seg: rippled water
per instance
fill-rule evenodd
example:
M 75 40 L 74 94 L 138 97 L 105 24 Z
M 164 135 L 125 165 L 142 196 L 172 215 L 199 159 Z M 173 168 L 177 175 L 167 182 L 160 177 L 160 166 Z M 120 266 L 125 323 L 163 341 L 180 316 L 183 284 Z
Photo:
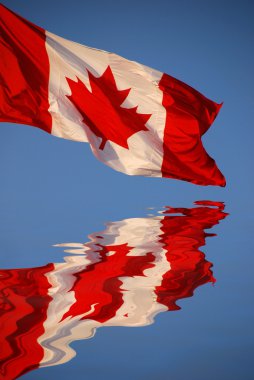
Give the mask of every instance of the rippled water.
M 218 305 L 212 308 L 213 317 L 206 323 L 204 306 L 211 310 L 209 296 L 217 292 L 211 286 L 208 292 L 203 294 L 207 305 L 198 305 L 200 294 L 196 289 L 208 283 L 215 284 L 216 270 L 200 248 L 206 245 L 207 238 L 217 236 L 211 229 L 228 216 L 222 202 L 200 201 L 190 208 L 179 208 L 165 207 L 159 212 L 150 208 L 148 217 L 130 218 L 107 223 L 104 230 L 90 234 L 88 243 L 62 243 L 57 245 L 68 254 L 62 260 L 31 268 L 5 269 L 0 271 L 1 308 L 0 313 L 1 337 L 1 374 L 4 379 L 14 379 L 32 370 L 26 377 L 31 379 L 54 378 L 54 373 L 49 368 L 47 374 L 38 368 L 59 365 L 70 361 L 77 354 L 68 376 L 72 372 L 80 377 L 83 370 L 85 378 L 91 378 L 91 373 L 86 377 L 85 370 L 92 363 L 103 363 L 112 367 L 113 360 L 122 361 L 128 350 L 128 356 L 122 367 L 130 366 L 136 378 L 154 378 L 155 374 L 144 374 L 138 370 L 133 370 L 139 360 L 144 361 L 144 357 L 149 351 L 149 361 L 160 363 L 159 378 L 172 378 L 164 372 L 168 362 L 181 347 L 183 353 L 181 359 L 183 365 L 193 359 L 193 350 L 198 344 L 200 358 L 194 358 L 202 372 L 202 347 L 207 345 L 206 339 L 208 335 L 212 361 L 212 351 L 217 349 L 215 325 L 211 325 L 211 320 L 218 318 Z M 113 327 L 118 332 L 112 333 L 113 329 L 102 331 L 99 341 L 92 346 L 87 342 L 70 347 L 73 341 L 93 338 L 100 327 Z M 180 331 L 175 331 L 178 316 L 165 315 L 163 319 L 156 317 L 159 313 L 180 310 L 181 306 L 187 310 L 184 318 L 179 311 Z M 124 333 L 115 327 L 138 327 L 151 325 L 154 321 L 154 327 L 141 331 L 128 329 Z M 98 367 L 94 371 L 94 378 L 104 378 Z M 128 361 L 132 355 L 131 350 L 138 356 L 132 363 Z M 200 317 L 195 322 L 195 316 L 201 311 L 202 321 L 199 327 Z M 119 378 L 127 378 L 128 369 L 126 374 L 120 370 Z M 185 298 L 191 298 L 189 302 L 180 302 L 180 308 L 179 301 Z M 113 350 L 112 343 L 119 344 L 119 339 L 121 344 Z M 106 378 L 111 378 L 110 372 L 107 368 Z M 130 347 L 130 336 L 135 339 Z M 220 322 L 216 328 L 221 329 Z M 198 299 L 195 306 L 194 298 Z M 197 329 L 201 335 L 196 335 Z M 116 367 L 121 368 L 117 362 Z

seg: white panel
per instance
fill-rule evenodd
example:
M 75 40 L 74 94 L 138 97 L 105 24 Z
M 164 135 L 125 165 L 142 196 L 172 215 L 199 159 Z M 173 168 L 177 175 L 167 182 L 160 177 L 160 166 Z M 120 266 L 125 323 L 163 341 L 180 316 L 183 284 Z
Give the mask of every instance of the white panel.
M 84 244 L 74 244 L 80 254 L 83 245 L 85 253 L 81 256 L 71 256 L 65 258 L 65 263 L 55 265 L 55 269 L 47 274 L 47 278 L 51 286 L 48 293 L 52 298 L 48 309 L 47 318 L 44 324 L 45 333 L 37 340 L 44 350 L 44 357 L 39 366 L 47 366 L 59 364 L 70 360 L 76 353 L 69 345 L 73 340 L 92 338 L 97 328 L 105 326 L 142 326 L 150 324 L 157 313 L 168 310 L 166 306 L 158 303 L 155 288 L 160 285 L 164 274 L 170 270 L 170 264 L 167 260 L 164 247 L 161 241 L 161 221 L 163 217 L 153 218 L 135 218 L 109 224 L 105 231 L 97 232 L 90 236 L 91 241 Z M 74 283 L 77 279 L 76 274 L 85 269 L 89 264 L 100 262 L 99 246 L 119 245 L 127 243 L 132 248 L 127 256 L 143 256 L 150 252 L 154 255 L 153 267 L 144 270 L 144 276 L 120 277 L 123 303 L 116 312 L 115 316 L 101 324 L 93 319 L 80 320 L 85 316 L 89 319 L 89 314 L 93 313 L 95 305 L 91 305 L 91 309 L 85 314 L 73 316 L 62 319 L 76 301 Z M 118 256 L 116 252 L 112 251 L 112 255 Z M 97 241 L 96 245 L 96 236 L 101 236 Z M 70 247 L 70 243 L 64 246 Z
M 166 112 L 162 104 L 162 93 L 158 87 L 158 83 L 161 77 L 162 73 L 133 61 L 129 61 L 115 54 L 90 48 L 67 40 L 46 31 L 46 47 L 50 62 L 50 74 L 49 93 L 50 111 L 53 121 L 52 135 L 78 141 L 90 142 L 93 152 L 98 159 L 116 170 L 132 175 L 161 176 L 161 168 L 163 153 L 163 140 Z M 66 96 L 72 94 L 66 79 L 76 80 L 77 76 L 87 87 L 91 89 L 86 68 L 95 76 L 100 77 L 109 65 L 116 81 L 117 89 L 122 90 L 132 88 L 122 107 L 130 108 L 138 106 L 137 113 L 152 114 L 146 125 L 149 131 L 141 131 L 132 135 L 128 140 L 129 150 L 113 142 L 108 140 L 103 150 L 99 149 L 102 139 L 98 137 L 83 123 L 81 115 L 72 103 Z

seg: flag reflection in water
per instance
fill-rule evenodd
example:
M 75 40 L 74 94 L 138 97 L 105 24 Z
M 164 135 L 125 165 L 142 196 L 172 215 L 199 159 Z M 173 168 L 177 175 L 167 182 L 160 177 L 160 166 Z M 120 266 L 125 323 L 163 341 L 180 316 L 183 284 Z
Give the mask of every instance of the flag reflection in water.
M 163 311 L 180 309 L 175 302 L 179 299 L 192 296 L 195 288 L 206 283 L 215 281 L 211 269 L 212 264 L 208 262 L 199 248 L 205 244 L 205 237 L 215 235 L 204 232 L 226 217 L 223 202 L 199 201 L 194 208 L 175 208 L 167 207 L 157 216 L 141 218 L 133 218 L 107 224 L 104 231 L 91 234 L 89 243 L 79 243 L 59 244 L 59 246 L 73 248 L 66 251 L 72 255 L 65 257 L 65 262 L 48 264 L 42 267 L 23 269 L 0 270 L 0 289 L 1 299 L 0 318 L 1 350 L 0 354 L 1 366 L 0 376 L 5 379 L 13 379 L 35 368 L 63 363 L 71 359 L 76 353 L 69 345 L 73 340 L 91 338 L 99 326 L 144 326 L 152 323 L 155 315 Z

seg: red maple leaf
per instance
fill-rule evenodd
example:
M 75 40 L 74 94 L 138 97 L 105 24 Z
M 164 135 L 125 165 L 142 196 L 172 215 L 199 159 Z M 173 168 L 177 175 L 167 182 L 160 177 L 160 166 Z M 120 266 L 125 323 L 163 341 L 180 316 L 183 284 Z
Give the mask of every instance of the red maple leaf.
M 76 82 L 68 78 L 66 78 L 72 92 L 71 96 L 67 96 L 81 114 L 84 122 L 96 136 L 102 139 L 99 149 L 103 150 L 107 141 L 109 140 L 127 149 L 129 148 L 127 142 L 128 138 L 139 131 L 148 131 L 145 125 L 151 115 L 137 113 L 138 106 L 131 108 L 125 108 L 120 106 L 127 97 L 131 89 L 118 90 L 116 84 L 115 79 L 109 65 L 101 77 L 95 77 L 92 73 L 87 70 L 92 92 L 90 91 L 78 77 Z

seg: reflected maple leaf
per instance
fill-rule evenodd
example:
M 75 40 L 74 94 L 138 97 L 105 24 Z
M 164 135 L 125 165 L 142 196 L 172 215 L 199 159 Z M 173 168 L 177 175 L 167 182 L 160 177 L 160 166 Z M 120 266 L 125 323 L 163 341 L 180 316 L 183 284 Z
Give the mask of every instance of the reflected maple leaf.
M 138 106 L 131 108 L 126 108 L 121 106 L 127 97 L 131 89 L 118 90 L 116 84 L 111 68 L 109 65 L 101 77 L 95 77 L 92 73 L 87 70 L 91 88 L 91 92 L 78 77 L 76 81 L 66 78 L 72 93 L 68 98 L 75 106 L 81 114 L 84 122 L 96 136 L 102 139 L 99 149 L 103 150 L 108 140 L 117 144 L 124 148 L 129 149 L 127 141 L 130 136 L 140 131 L 148 131 L 145 125 L 152 114 L 145 114 L 137 113 Z

